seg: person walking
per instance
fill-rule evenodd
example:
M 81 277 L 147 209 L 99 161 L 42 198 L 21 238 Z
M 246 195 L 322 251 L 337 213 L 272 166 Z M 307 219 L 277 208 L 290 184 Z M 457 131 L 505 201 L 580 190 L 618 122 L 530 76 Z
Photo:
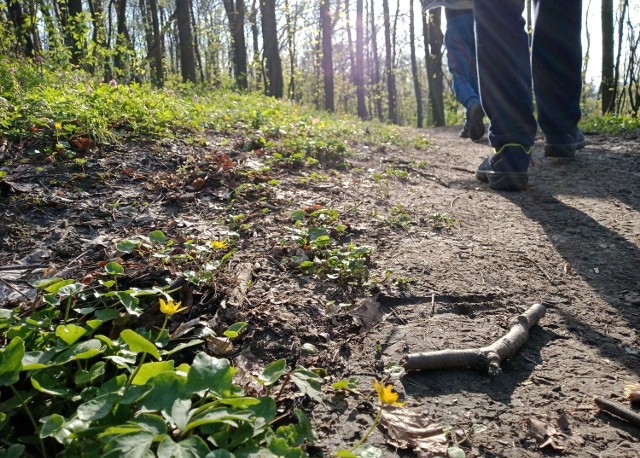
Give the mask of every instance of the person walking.
M 521 191 L 528 187 L 528 169 L 538 124 L 545 135 L 544 156 L 549 157 L 574 157 L 576 150 L 585 147 L 585 137 L 577 125 L 581 117 L 580 105 L 582 54 L 581 42 L 582 0 L 534 0 L 533 31 L 531 54 L 523 16 L 525 0 L 475 0 L 473 9 L 475 21 L 476 47 L 480 97 L 483 108 L 490 121 L 488 135 L 492 150 L 476 171 L 476 178 L 495 190 Z M 534 92 L 538 117 L 534 117 L 533 96 Z
M 478 88 L 478 78 L 476 66 L 476 55 L 474 27 L 473 4 L 472 0 L 466 0 L 452 3 L 445 8 L 446 26 L 445 39 L 448 67 L 452 77 L 454 96 L 465 108 L 466 112 L 465 123 L 460 133 L 460 137 L 469 138 L 474 141 L 481 139 L 485 134 L 484 117 L 484 112 L 480 103 L 480 98 Z

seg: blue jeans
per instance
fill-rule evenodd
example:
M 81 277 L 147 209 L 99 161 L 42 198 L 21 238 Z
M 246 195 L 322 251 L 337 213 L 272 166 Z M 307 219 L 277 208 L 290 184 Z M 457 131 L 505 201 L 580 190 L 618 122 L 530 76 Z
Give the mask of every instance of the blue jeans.
M 532 146 L 537 128 L 533 105 L 533 90 L 535 93 L 539 125 L 547 136 L 566 134 L 575 128 L 581 116 L 580 105 L 582 52 L 581 41 L 582 0 L 534 0 L 534 17 L 532 50 L 530 55 L 523 16 L 524 0 L 474 0 L 474 9 L 480 93 L 483 107 L 490 120 L 489 139 L 494 149 L 508 143 L 516 143 L 526 146 Z
M 447 51 L 448 67 L 452 75 L 454 96 L 468 110 L 471 105 L 480 103 L 476 65 L 476 58 L 473 9 L 459 10 L 446 9 L 447 27 L 445 35 L 445 44 Z

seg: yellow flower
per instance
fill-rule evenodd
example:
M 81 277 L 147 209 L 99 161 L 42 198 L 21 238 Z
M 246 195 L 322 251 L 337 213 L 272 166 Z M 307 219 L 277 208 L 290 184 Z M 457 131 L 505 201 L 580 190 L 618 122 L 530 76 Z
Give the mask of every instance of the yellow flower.
M 213 249 L 216 250 L 223 249 L 227 247 L 227 243 L 224 241 L 213 240 L 209 242 L 209 246 Z
M 54 123 L 54 127 L 56 130 L 60 130 L 62 128 L 62 124 L 60 122 L 56 122 Z
M 171 298 L 166 303 L 164 299 L 160 298 L 159 300 L 160 306 L 160 311 L 164 314 L 168 316 L 172 316 L 177 313 L 178 313 L 186 309 L 186 307 L 180 308 L 181 302 L 174 302 Z
M 379 400 L 383 405 L 387 404 L 390 405 L 403 406 L 404 403 L 397 402 L 398 398 L 398 393 L 393 391 L 393 386 L 389 385 L 385 387 L 383 384 L 378 382 L 374 380 L 373 385 L 378 395 Z

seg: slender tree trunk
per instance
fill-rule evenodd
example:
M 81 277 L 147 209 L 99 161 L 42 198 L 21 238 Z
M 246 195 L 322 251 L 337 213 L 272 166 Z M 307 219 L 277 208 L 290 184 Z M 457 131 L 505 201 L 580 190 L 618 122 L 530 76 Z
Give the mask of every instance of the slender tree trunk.
M 35 47 L 30 33 L 26 14 L 24 12 L 20 2 L 16 0 L 7 0 L 7 10 L 9 18 L 13 26 L 16 39 L 15 42 L 16 45 L 14 49 L 18 53 L 28 57 L 34 57 L 34 53 Z
M 320 22 L 322 46 L 322 66 L 324 82 L 324 108 L 330 112 L 335 112 L 334 78 L 333 59 L 332 36 L 332 21 L 330 11 L 330 0 L 320 0 Z
M 614 84 L 612 96 L 617 109 L 617 114 L 620 114 L 623 105 L 621 97 L 624 97 L 624 91 L 619 91 L 620 71 L 620 67 L 623 45 L 625 21 L 628 5 L 628 1 L 622 1 L 622 8 L 618 22 L 618 46 L 614 70 L 613 81 L 617 84 Z
M 365 95 L 364 68 L 364 38 L 363 15 L 363 0 L 357 0 L 356 5 L 356 58 L 355 67 L 353 72 L 354 76 L 354 81 L 356 88 L 357 104 L 358 116 L 363 119 L 367 119 L 368 117 Z
M 83 9 L 82 4 L 82 0 L 67 0 L 68 20 L 66 31 L 65 31 L 68 37 L 67 41 L 71 47 L 71 55 L 70 62 L 77 67 L 80 64 L 81 58 L 85 51 L 81 48 L 77 35 L 82 32 L 83 24 L 80 23 L 82 16 Z
M 281 58 L 279 52 L 277 21 L 275 10 L 275 0 L 260 0 L 260 5 L 262 20 L 262 28 L 264 48 L 264 57 L 266 61 L 266 94 L 278 98 L 282 98 L 284 93 L 284 87 Z
M 385 42 L 385 67 L 387 87 L 388 105 L 388 115 L 390 123 L 398 124 L 397 101 L 395 74 L 392 55 L 392 50 L 391 29 L 389 7 L 388 0 L 382 0 L 383 11 Z
M 424 122 L 422 98 L 416 54 L 415 41 L 415 29 L 414 6 L 414 0 L 409 0 L 410 4 L 410 40 L 411 66 L 417 109 L 417 127 L 420 128 L 424 127 Z
M 248 89 L 247 72 L 247 57 L 245 36 L 244 32 L 245 10 L 245 5 L 244 0 L 224 0 L 223 2 L 227 15 L 231 37 L 231 48 L 233 59 L 233 68 L 236 87 L 240 89 Z
M 602 73 L 601 90 L 602 110 L 603 114 L 615 113 L 615 86 L 617 83 L 614 79 L 614 23 L 613 0 L 602 0 L 601 22 L 602 32 L 602 56 L 601 69 Z
M 199 71 L 200 75 L 200 81 L 204 81 L 204 70 L 201 53 L 200 52 L 200 47 L 199 43 L 200 41 L 197 34 L 198 30 L 196 26 L 195 18 L 195 14 L 193 8 L 193 1 L 189 0 L 192 37 L 193 48 L 194 54 Z
M 157 87 L 163 87 L 164 83 L 164 74 L 163 51 L 163 43 L 158 12 L 158 5 L 157 0 L 149 0 L 149 14 L 151 17 L 153 34 L 152 47 L 150 54 L 151 54 L 153 65 L 152 82 Z
M 256 87 L 257 89 L 261 88 L 263 80 L 264 70 L 260 56 L 259 37 L 259 31 L 257 19 L 257 15 L 256 0 L 253 0 L 249 20 L 251 28 L 253 51 L 253 61 L 252 65 L 255 71 L 255 75 Z
M 289 61 L 289 74 L 288 95 L 291 100 L 297 99 L 296 86 L 296 36 L 298 12 L 297 10 L 292 13 L 289 0 L 285 0 L 286 33 L 287 39 L 287 45 Z
M 442 65 L 442 57 L 443 35 L 441 29 L 441 8 L 426 11 L 423 6 L 423 31 L 425 42 L 425 58 L 427 70 L 428 83 L 433 125 L 438 126 L 445 126 L 445 121 L 443 91 L 444 91 Z
M 371 41 L 372 71 L 372 92 L 374 101 L 374 105 L 377 118 L 381 121 L 383 120 L 381 85 L 380 67 L 377 42 L 377 30 L 375 22 L 375 11 L 374 6 L 375 2 L 374 0 L 370 0 Z
M 114 65 L 117 70 L 119 70 L 120 76 L 128 77 L 128 72 L 127 57 L 131 47 L 131 42 L 126 24 L 126 16 L 127 0 L 116 0 L 117 10 L 117 25 L 116 48 L 114 60 Z
M 193 45 L 193 35 L 190 15 L 190 0 L 176 0 L 176 16 L 177 22 L 180 57 L 180 66 L 183 82 L 196 82 L 196 74 L 195 57 Z

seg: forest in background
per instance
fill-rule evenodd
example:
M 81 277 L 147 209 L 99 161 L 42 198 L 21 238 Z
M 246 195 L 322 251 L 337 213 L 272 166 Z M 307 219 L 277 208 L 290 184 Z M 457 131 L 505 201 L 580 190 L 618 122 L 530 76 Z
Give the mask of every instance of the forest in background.
M 86 71 L 97 80 L 125 83 L 149 83 L 159 88 L 175 83 L 186 82 L 205 86 L 257 91 L 336 112 L 403 125 L 442 125 L 459 122 L 463 112 L 453 97 L 443 41 L 444 18 L 441 9 L 426 11 L 418 0 L 406 2 L 383 0 L 322 0 L 318 2 L 295 0 L 3 0 L 0 4 L 0 53 L 5 56 L 31 59 L 44 70 Z M 587 114 L 598 112 L 637 117 L 640 106 L 640 75 L 637 22 L 639 5 L 633 5 L 627 0 L 602 0 L 601 11 L 593 11 L 591 2 L 584 2 L 587 15 L 601 15 L 601 43 L 592 43 L 588 28 L 585 46 L 585 79 L 583 103 Z M 591 49 L 602 46 L 601 83 L 596 88 L 586 75 Z

